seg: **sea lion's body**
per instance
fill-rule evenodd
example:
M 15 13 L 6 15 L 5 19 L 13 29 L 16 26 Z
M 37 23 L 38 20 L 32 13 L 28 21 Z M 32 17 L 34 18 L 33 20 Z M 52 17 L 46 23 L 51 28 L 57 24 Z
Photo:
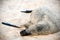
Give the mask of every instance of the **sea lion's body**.
M 31 14 L 30 18 L 31 16 L 30 24 L 31 24 L 33 25 L 29 25 L 29 23 L 25 24 L 24 26 L 28 27 L 26 29 L 27 34 L 28 33 L 30 33 L 34 35 L 38 35 L 41 34 L 39 35 L 44 34 L 44 35 L 47 34 L 55 33 L 59 31 L 60 31 L 60 13 L 54 13 L 50 11 L 50 10 L 45 8 L 44 10 L 44 8 L 40 8 L 39 10 L 39 8 L 35 10 L 34 9 L 31 13 Z

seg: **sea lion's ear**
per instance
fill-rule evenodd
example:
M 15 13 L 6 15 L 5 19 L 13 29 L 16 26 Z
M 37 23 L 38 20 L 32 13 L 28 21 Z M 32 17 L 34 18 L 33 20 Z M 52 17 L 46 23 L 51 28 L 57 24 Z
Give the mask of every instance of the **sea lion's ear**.
M 33 11 L 31 10 L 24 10 L 20 12 L 27 13 L 31 13 Z

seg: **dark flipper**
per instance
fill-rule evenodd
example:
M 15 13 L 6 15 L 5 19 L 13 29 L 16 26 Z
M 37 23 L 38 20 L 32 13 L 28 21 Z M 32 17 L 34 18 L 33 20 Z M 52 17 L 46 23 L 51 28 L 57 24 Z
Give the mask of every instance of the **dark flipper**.
M 19 28 L 21 28 L 15 25 L 4 22 L 2 22 L 2 24 L 13 27 Z
M 33 11 L 31 10 L 26 10 L 24 11 L 20 11 L 26 13 L 31 13 Z

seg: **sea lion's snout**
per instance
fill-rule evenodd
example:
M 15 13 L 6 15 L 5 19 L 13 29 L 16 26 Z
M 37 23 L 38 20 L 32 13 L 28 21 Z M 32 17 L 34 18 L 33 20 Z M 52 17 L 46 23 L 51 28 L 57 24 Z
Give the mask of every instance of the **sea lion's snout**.
M 21 36 L 26 36 L 31 35 L 31 33 L 27 33 L 26 30 L 22 30 L 20 33 Z

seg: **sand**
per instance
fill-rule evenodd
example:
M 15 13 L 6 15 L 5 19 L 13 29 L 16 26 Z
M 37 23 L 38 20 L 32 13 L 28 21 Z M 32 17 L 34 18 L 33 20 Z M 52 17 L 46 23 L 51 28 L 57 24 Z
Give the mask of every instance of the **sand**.
M 22 25 L 26 23 L 30 20 L 30 16 L 31 14 L 25 14 L 25 13 L 21 13 L 21 10 L 31 9 L 31 10 L 35 10 L 36 8 L 39 8 L 39 7 L 46 7 L 53 11 L 53 10 L 56 11 L 55 13 L 58 12 L 56 10 L 60 10 L 59 8 L 60 8 L 59 3 L 60 3 L 60 1 L 56 1 L 56 0 L 55 1 L 54 0 L 53 1 L 51 0 L 49 1 L 49 0 L 46 0 L 44 1 L 44 0 L 0 0 L 0 8 L 2 9 L 0 10 L 0 40 L 60 40 L 60 32 L 54 33 L 54 34 L 49 34 L 49 35 L 37 35 L 37 36 L 34 36 L 34 35 L 29 35 L 29 36 L 22 36 L 20 35 L 20 31 L 24 29 L 24 27 L 19 26 Z M 6 25 L 4 25 L 1 22 L 7 22 L 16 25 L 22 28 L 14 28 L 14 27 L 6 26 Z M 53 3 L 49 4 L 49 2 L 53 2 Z M 53 5 L 56 4 L 56 5 Z M 53 6 L 55 6 L 53 7 Z M 56 7 L 56 6 L 58 6 Z M 51 7 L 52 6 L 52 7 Z M 51 8 L 51 9 L 50 9 Z

